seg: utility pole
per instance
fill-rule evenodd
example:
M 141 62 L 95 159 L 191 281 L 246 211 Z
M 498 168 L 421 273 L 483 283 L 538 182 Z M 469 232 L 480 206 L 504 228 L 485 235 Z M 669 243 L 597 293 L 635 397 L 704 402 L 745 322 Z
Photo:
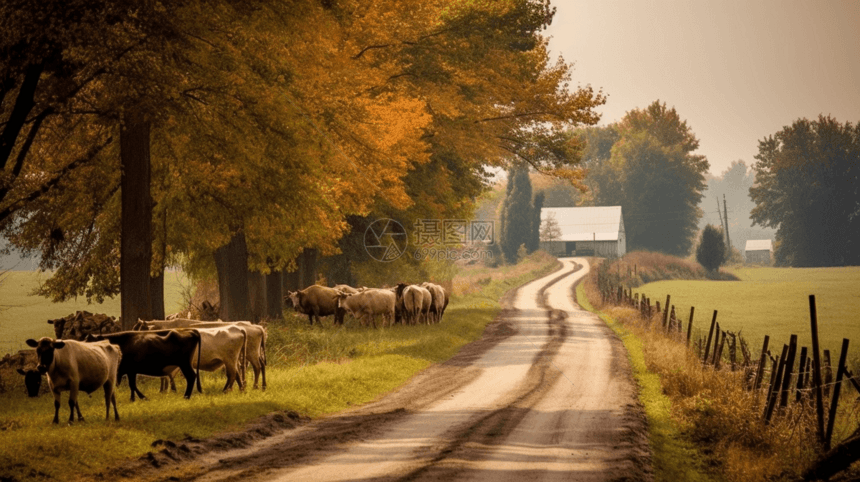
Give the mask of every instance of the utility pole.
M 726 203 L 725 194 L 723 194 L 723 199 L 724 203 L 723 204 L 724 210 L 725 228 L 728 250 L 729 254 L 732 253 L 731 249 L 731 245 L 729 231 L 729 227 L 727 211 Z
M 720 208 L 719 203 L 719 199 L 716 200 L 718 209 L 717 210 L 718 215 L 720 219 L 721 226 L 724 230 L 725 232 L 725 225 L 723 222 L 722 211 Z

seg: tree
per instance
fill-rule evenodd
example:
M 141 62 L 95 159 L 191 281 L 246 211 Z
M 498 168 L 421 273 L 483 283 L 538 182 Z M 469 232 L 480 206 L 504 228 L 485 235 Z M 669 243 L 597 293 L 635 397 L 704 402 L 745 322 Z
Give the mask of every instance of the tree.
M 703 216 L 699 222 L 699 229 L 703 229 L 709 223 L 715 224 L 719 222 L 720 216 L 717 211 L 717 205 L 722 210 L 724 195 L 726 200 L 729 213 L 729 230 L 733 247 L 733 254 L 744 248 L 746 240 L 755 239 L 774 239 L 776 229 L 757 226 L 752 226 L 751 210 L 756 206 L 749 197 L 749 189 L 754 185 L 755 173 L 743 160 L 736 160 L 718 176 L 707 176 L 707 188 L 704 193 L 700 206 L 703 212 Z
M 750 197 L 756 204 L 751 213 L 754 224 L 777 229 L 775 260 L 777 264 L 800 267 L 854 265 L 860 264 L 860 170 L 860 123 L 840 123 L 830 117 L 820 116 L 817 120 L 801 119 L 759 142 L 759 151 L 755 165 L 755 185 L 749 189 Z
M 536 194 L 533 201 L 529 241 L 526 245 L 529 253 L 533 252 L 540 249 L 541 212 L 543 207 L 545 196 L 544 192 L 542 191 Z
M 508 185 L 507 194 L 502 206 L 501 219 L 500 247 L 506 260 L 511 263 L 515 263 L 518 258 L 517 251 L 521 245 L 529 245 L 532 234 L 533 213 L 531 185 L 527 169 L 520 167 L 515 167 L 508 172 Z
M 696 259 L 707 270 L 713 272 L 717 270 L 726 260 L 726 247 L 721 229 L 717 228 L 712 225 L 708 224 L 702 232 L 700 241 L 696 251 Z
M 595 144 L 587 148 L 588 184 L 593 187 L 593 204 L 599 206 L 622 205 L 630 250 L 638 249 L 660 251 L 676 255 L 686 255 L 691 247 L 701 212 L 698 207 L 705 187 L 704 175 L 710 166 L 704 156 L 693 154 L 699 143 L 686 122 L 682 120 L 674 108 L 668 109 L 665 103 L 656 101 L 644 109 L 633 109 L 617 124 L 609 128 L 585 131 L 580 137 L 595 139 Z M 606 157 L 607 147 L 611 142 L 610 157 Z
M 546 242 L 553 242 L 559 240 L 562 234 L 559 224 L 555 217 L 554 213 L 550 213 L 544 222 L 540 232 L 540 240 Z

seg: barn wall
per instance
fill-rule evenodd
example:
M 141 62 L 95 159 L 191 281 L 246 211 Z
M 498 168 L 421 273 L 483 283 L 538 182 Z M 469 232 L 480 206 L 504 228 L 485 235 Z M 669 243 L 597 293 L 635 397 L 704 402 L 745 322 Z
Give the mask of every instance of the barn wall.
M 542 241 L 539 243 L 540 249 L 541 249 L 555 256 L 564 256 L 565 248 L 565 242 L 561 241 Z
M 762 264 L 767 265 L 771 264 L 771 252 L 768 250 L 757 250 L 755 251 L 746 251 L 746 262 L 752 264 Z

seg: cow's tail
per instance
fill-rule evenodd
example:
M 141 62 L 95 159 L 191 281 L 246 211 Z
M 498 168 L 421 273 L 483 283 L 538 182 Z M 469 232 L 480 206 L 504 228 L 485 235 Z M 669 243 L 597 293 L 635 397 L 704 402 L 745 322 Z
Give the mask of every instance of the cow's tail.
M 267 332 L 264 328 L 261 340 L 261 353 L 260 357 L 261 359 L 261 363 L 263 366 L 267 366 L 266 347 Z
M 203 393 L 201 384 L 200 375 L 201 358 L 202 350 L 202 336 L 198 330 L 194 330 L 198 337 L 198 361 L 196 375 L 196 382 L 198 393 Z
M 242 389 L 244 389 L 247 382 L 246 374 L 247 362 L 247 331 L 244 329 L 242 329 L 243 336 L 242 359 L 242 371 L 241 375 L 242 379 Z

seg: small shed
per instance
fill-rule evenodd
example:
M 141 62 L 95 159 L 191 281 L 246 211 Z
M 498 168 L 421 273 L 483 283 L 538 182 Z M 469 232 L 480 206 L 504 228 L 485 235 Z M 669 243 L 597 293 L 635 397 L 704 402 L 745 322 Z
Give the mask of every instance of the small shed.
M 771 264 L 772 254 L 772 243 L 770 239 L 764 240 L 747 240 L 745 247 L 745 259 L 748 264 L 760 264 L 767 265 Z
M 585 256 L 622 257 L 626 252 L 626 238 L 621 206 L 602 206 L 600 207 L 567 207 L 543 208 L 541 212 L 541 249 L 557 256 Z

